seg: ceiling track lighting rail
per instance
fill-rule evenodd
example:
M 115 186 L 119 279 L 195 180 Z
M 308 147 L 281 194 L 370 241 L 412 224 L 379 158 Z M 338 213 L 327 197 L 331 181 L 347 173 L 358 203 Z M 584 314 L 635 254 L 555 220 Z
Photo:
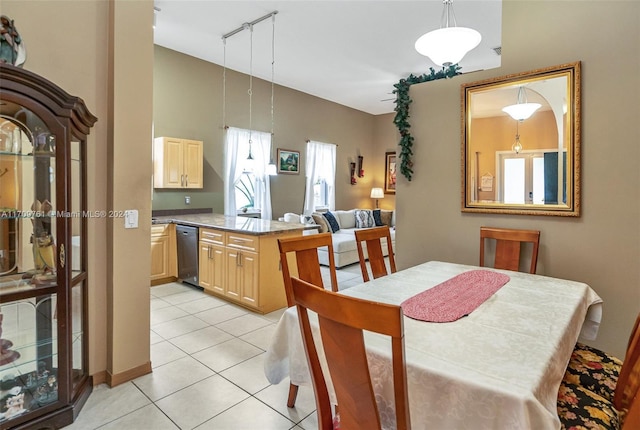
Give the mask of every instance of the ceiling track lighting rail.
M 257 19 L 250 22 L 243 23 L 243 25 L 223 35 L 222 38 L 224 40 L 242 31 L 250 28 L 254 25 L 259 23 L 279 13 L 278 11 L 274 11 Z

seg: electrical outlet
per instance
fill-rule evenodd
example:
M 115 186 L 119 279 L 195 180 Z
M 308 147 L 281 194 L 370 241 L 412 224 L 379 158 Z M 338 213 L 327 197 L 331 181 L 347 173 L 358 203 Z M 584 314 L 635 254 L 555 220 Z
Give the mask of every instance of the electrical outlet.
M 185 196 L 185 204 L 189 205 L 190 203 L 190 196 Z

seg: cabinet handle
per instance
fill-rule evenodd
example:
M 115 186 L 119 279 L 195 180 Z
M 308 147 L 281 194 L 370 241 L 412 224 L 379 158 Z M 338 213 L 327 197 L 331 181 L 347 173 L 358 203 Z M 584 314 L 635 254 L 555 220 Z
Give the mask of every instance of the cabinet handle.
M 181 187 L 184 187 L 184 175 L 181 175 Z
M 207 255 L 208 259 L 211 259 L 211 248 L 208 244 L 207 249 Z
M 185 175 L 185 186 L 188 186 L 188 175 Z

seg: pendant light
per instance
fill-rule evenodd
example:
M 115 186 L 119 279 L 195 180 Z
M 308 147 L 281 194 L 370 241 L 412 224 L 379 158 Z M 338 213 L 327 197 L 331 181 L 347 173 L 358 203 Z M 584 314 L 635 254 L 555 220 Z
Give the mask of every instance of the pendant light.
M 517 100 L 516 104 L 511 105 L 507 106 L 502 109 L 505 113 L 509 114 L 512 118 L 518 121 L 521 121 L 529 118 L 535 111 L 541 107 L 541 104 L 537 103 L 528 103 L 526 94 L 526 90 L 523 85 L 518 88 Z
M 250 34 L 250 53 L 249 76 L 249 87 L 248 91 L 249 99 L 249 138 L 248 142 L 249 146 L 249 153 L 245 163 L 246 169 L 248 171 L 253 171 L 253 163 L 254 159 L 252 155 L 252 100 L 253 78 L 253 72 L 252 68 L 253 64 L 253 25 L 247 24 Z
M 249 147 L 249 153 L 244 163 L 245 173 L 253 172 L 253 166 L 254 158 L 252 152 L 252 109 L 253 75 L 253 26 L 271 17 L 273 20 L 273 31 L 275 28 L 275 15 L 279 11 L 274 11 L 251 22 L 246 22 L 241 26 L 227 33 L 222 36 L 224 50 L 223 65 L 223 126 L 227 130 L 226 119 L 226 39 L 244 30 L 249 30 L 250 34 L 250 53 L 249 76 L 249 87 L 248 91 L 249 101 L 249 137 L 248 141 Z M 272 113 L 272 136 L 273 134 L 273 80 L 274 59 L 273 48 L 273 42 L 274 36 L 272 35 Z
M 519 126 L 520 120 L 516 121 L 516 131 L 515 141 L 512 145 L 512 150 L 518 155 L 523 148 L 521 141 L 520 143 Z
M 272 44 L 271 48 L 272 53 L 271 74 L 271 136 L 270 157 L 270 161 L 266 169 L 266 173 L 271 176 L 277 175 L 277 170 L 276 165 L 274 161 L 274 131 L 274 78 L 275 56 L 275 14 L 272 14 Z
M 419 53 L 428 57 L 437 65 L 445 67 L 459 63 L 465 55 L 479 44 L 482 38 L 481 34 L 477 31 L 473 29 L 464 27 L 458 27 L 456 21 L 453 9 L 453 0 L 443 0 L 444 8 L 441 20 L 441 28 L 427 33 L 420 37 L 415 43 L 415 48 Z

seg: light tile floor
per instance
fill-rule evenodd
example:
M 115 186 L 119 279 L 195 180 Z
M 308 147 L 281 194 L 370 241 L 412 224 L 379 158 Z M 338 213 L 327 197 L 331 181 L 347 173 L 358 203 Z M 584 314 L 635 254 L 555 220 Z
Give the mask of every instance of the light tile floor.
M 289 386 L 289 380 L 271 386 L 263 373 L 263 358 L 276 324 L 285 309 L 265 315 L 260 315 L 206 294 L 187 284 L 171 283 L 151 288 L 151 358 L 154 372 L 113 388 L 103 384 L 96 387 L 74 423 L 66 428 L 70 430 L 115 429 L 139 430 L 190 429 L 208 430 L 245 429 L 252 430 L 317 429 L 315 402 L 312 387 L 300 387 L 295 408 L 287 408 L 286 403 Z M 355 264 L 336 271 L 340 290 L 362 283 L 359 265 Z M 330 285 L 328 271 L 323 267 L 324 285 Z

